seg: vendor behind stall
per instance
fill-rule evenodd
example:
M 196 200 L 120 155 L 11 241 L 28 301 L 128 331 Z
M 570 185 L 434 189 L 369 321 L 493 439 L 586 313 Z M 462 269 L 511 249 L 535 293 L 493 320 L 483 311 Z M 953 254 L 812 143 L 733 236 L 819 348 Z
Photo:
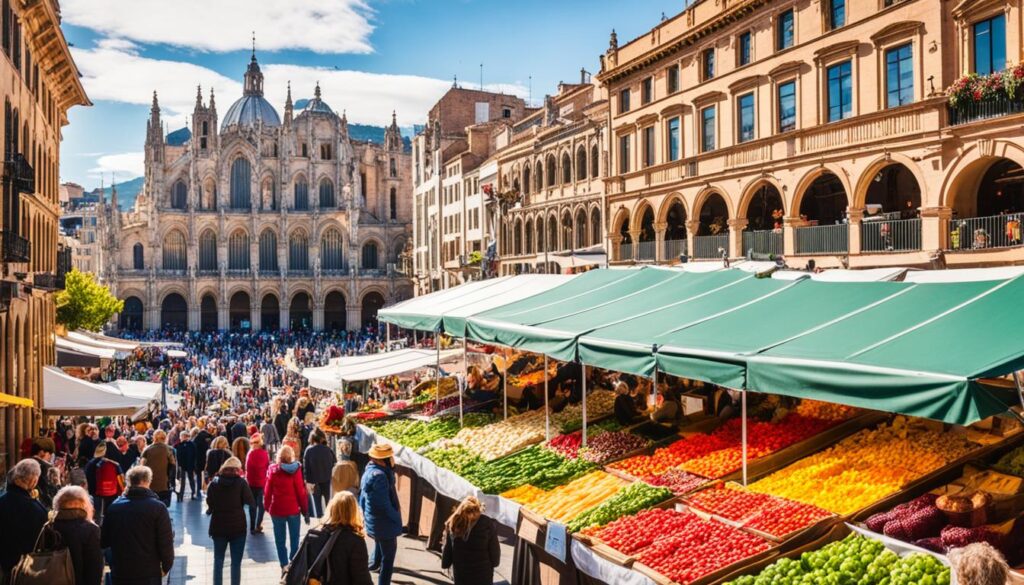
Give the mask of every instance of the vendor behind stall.
M 615 383 L 614 388 L 616 395 L 614 406 L 614 411 L 617 422 L 624 426 L 628 426 L 640 421 L 643 417 L 643 413 L 639 410 L 636 402 L 634 398 L 631 394 L 631 390 L 626 383 L 621 380 Z
M 499 397 L 494 380 L 489 381 L 485 381 L 484 376 L 480 368 L 474 365 L 468 368 L 466 376 L 466 394 L 468 398 L 481 402 L 487 402 L 497 400 Z M 500 378 L 498 380 L 500 384 Z
M 650 417 L 653 422 L 670 427 L 678 426 L 683 414 L 683 410 L 679 400 L 678 392 L 670 388 L 658 395 L 655 410 L 651 413 Z

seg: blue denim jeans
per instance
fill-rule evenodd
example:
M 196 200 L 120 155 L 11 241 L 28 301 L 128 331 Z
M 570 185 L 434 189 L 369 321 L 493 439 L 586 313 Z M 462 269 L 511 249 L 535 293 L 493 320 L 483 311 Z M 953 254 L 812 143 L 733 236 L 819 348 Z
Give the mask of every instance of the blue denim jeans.
M 375 545 L 370 564 L 371 569 L 379 567 L 380 571 L 377 585 L 390 585 L 398 546 L 396 538 L 386 539 L 380 539 L 374 538 Z
M 226 551 L 230 545 L 231 565 L 231 585 L 240 585 L 241 581 L 241 565 L 245 547 L 246 537 L 244 534 L 241 536 L 230 539 L 223 537 L 213 537 L 214 545 L 214 564 L 213 581 L 214 585 L 223 585 L 223 573 Z
M 300 518 L 299 514 L 283 517 L 271 516 L 276 548 L 281 567 L 285 567 L 296 554 L 299 546 Z M 290 541 L 290 547 L 286 549 L 286 535 Z

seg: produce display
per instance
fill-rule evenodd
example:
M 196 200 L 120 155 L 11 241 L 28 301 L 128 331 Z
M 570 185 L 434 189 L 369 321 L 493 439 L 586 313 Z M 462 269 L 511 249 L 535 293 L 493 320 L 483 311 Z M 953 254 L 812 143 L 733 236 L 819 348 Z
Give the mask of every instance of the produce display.
M 367 411 L 357 412 L 352 415 L 355 418 L 362 421 L 368 421 L 379 420 L 387 417 L 389 415 L 382 411 L 376 410 L 374 411 Z
M 680 469 L 671 469 L 659 475 L 655 476 L 646 480 L 650 485 L 669 488 L 676 496 L 685 494 L 709 482 L 706 478 L 689 473 Z
M 601 433 L 591 438 L 588 431 L 588 447 L 579 450 L 581 458 L 593 463 L 600 464 L 649 446 L 649 441 L 642 437 L 623 431 L 615 431 Z
M 341 428 L 344 421 L 345 411 L 343 407 L 339 405 L 329 405 L 322 413 L 318 424 L 320 429 L 329 434 L 337 434 L 341 432 Z
M 426 453 L 426 457 L 440 467 L 448 469 L 461 476 L 463 476 L 477 466 L 483 463 L 482 459 L 478 456 L 469 451 L 464 447 L 456 445 L 448 448 L 434 449 Z
M 537 446 L 533 446 L 503 459 L 476 466 L 465 470 L 463 477 L 485 493 L 497 494 L 525 484 L 530 484 L 542 489 L 548 489 L 567 482 L 591 470 L 594 466 L 584 461 L 567 459 L 549 450 Z
M 417 385 L 412 392 L 415 397 L 413 403 L 420 404 L 435 399 L 437 395 L 437 384 L 435 380 L 426 380 Z M 440 384 L 442 396 L 447 395 L 457 390 L 457 380 L 453 377 L 441 378 Z
M 501 496 L 523 505 L 527 505 L 531 504 L 547 493 L 546 491 L 528 484 L 507 491 L 502 493 Z
M 566 523 L 582 513 L 600 504 L 618 492 L 623 486 L 625 482 L 605 472 L 598 470 L 589 473 L 565 485 L 553 489 L 527 506 L 529 510 L 550 520 Z
M 648 480 L 678 466 L 692 473 L 713 479 L 732 473 L 742 467 L 742 420 L 731 419 L 710 434 L 696 434 L 656 450 L 654 454 L 637 456 L 615 463 L 611 467 L 641 479 Z M 755 460 L 809 438 L 837 424 L 840 419 L 828 419 L 814 418 L 793 412 L 776 422 L 748 422 L 748 460 Z
M 575 532 L 594 526 L 602 526 L 623 516 L 632 514 L 655 505 L 674 496 L 670 489 L 658 487 L 654 487 L 642 482 L 636 482 L 619 490 L 616 494 L 599 505 L 575 517 L 567 526 L 570 531 Z
M 1002 456 L 993 466 L 995 470 L 1020 477 L 1024 477 L 1024 446 L 1022 446 Z
M 873 430 L 865 430 L 845 439 L 834 446 L 797 462 L 751 485 L 751 491 L 770 494 L 813 505 L 840 515 L 851 514 L 897 491 L 912 481 L 970 453 L 978 446 L 957 434 L 939 432 L 912 425 L 903 417 L 896 417 L 891 424 L 882 425 Z
M 950 570 L 936 558 L 926 554 L 914 553 L 902 559 L 894 552 L 885 548 L 882 542 L 856 534 L 852 534 L 843 540 L 831 543 L 815 551 L 805 553 L 798 559 L 783 558 L 769 566 L 756 576 L 744 576 L 732 581 L 727 585 L 790 585 L 810 583 L 825 583 L 869 585 L 949 585 L 951 577 Z
M 422 410 L 422 414 L 429 416 L 433 416 L 438 413 L 458 407 L 460 403 L 459 395 L 457 394 L 444 397 L 439 400 L 432 401 L 425 403 Z M 464 411 L 481 404 L 474 400 L 467 398 L 463 398 L 462 406 Z
M 594 536 L 623 552 L 631 555 L 638 561 L 677 583 L 685 585 L 769 549 L 770 545 L 766 540 L 720 522 L 703 519 L 691 512 L 677 512 L 673 510 L 652 510 L 638 515 L 624 518 L 610 524 Z
M 376 429 L 378 434 L 401 445 L 414 449 L 422 448 L 440 439 L 451 438 L 460 432 L 460 423 L 458 417 L 443 417 L 427 422 L 412 420 L 396 420 L 381 424 Z M 463 420 L 464 430 L 486 424 L 494 419 L 489 415 L 478 413 L 464 415 Z
M 393 400 L 387 404 L 386 408 L 389 412 L 396 413 L 405 412 L 413 409 L 416 405 L 410 400 Z
M 751 492 L 736 484 L 727 483 L 699 491 L 684 499 L 688 505 L 778 538 L 788 535 L 793 532 L 813 525 L 833 515 L 814 506 L 764 494 Z
M 579 455 L 578 451 L 582 445 L 582 429 L 571 433 L 561 434 L 554 437 L 549 441 L 545 443 L 545 447 L 567 458 L 575 458 Z M 612 418 L 589 426 L 587 430 L 588 442 L 594 437 L 600 434 L 610 431 L 618 431 L 622 426 Z

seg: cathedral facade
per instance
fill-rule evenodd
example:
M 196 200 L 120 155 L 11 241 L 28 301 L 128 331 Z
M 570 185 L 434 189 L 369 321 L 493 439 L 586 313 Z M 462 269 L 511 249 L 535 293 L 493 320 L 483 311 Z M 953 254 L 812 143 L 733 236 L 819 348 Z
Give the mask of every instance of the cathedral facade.
M 411 232 L 411 162 L 393 115 L 382 144 L 351 139 L 346 115 L 339 115 L 326 103 L 318 85 L 313 98 L 293 105 L 290 86 L 282 119 L 263 95 L 263 77 L 254 52 L 244 76 L 244 93 L 220 119 L 212 90 L 207 101 L 199 90 L 189 129 L 165 135 L 157 95 L 153 97 L 145 147 L 145 183 L 131 211 L 119 212 L 115 193 L 103 213 L 103 262 L 100 277 L 126 305 L 116 324 L 123 329 L 171 328 L 197 330 L 232 329 L 356 329 L 374 321 L 378 308 L 412 296 L 412 284 L 403 265 Z

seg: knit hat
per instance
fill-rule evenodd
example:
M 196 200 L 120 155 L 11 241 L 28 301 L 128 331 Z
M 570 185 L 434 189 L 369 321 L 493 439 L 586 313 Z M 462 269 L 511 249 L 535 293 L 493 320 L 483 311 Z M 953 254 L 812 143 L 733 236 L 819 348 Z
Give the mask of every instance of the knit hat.
M 236 457 L 232 456 L 227 459 L 222 465 L 219 471 L 222 472 L 226 470 L 231 469 L 241 470 L 242 466 L 241 461 Z

